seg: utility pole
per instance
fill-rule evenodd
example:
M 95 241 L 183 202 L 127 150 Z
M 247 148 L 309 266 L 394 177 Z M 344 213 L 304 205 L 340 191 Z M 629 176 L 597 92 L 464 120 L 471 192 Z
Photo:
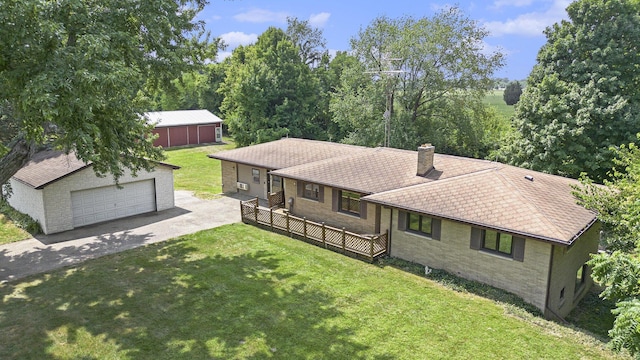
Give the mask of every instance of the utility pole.
M 393 102 L 391 81 L 388 81 L 392 78 L 387 77 L 385 84 L 385 94 L 386 98 L 385 109 L 383 116 L 385 128 L 384 127 L 385 135 L 384 133 L 383 147 L 391 147 L 390 141 L 391 135 L 391 122 Z M 405 72 L 401 70 L 394 70 L 391 65 L 391 61 L 398 61 L 403 59 L 397 58 L 391 58 L 389 59 L 383 59 L 383 60 L 389 68 L 388 70 L 367 71 L 364 73 L 373 74 L 378 74 L 382 79 L 382 75 L 393 75 Z

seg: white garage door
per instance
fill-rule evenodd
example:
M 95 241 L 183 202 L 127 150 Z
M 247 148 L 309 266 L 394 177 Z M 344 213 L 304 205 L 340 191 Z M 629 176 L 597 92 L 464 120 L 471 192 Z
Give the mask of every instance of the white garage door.
M 73 217 L 73 226 L 76 227 L 134 215 L 154 211 L 156 210 L 155 191 L 155 187 L 154 180 L 145 180 L 136 182 L 121 184 L 122 188 L 119 189 L 115 186 L 110 186 L 72 192 L 71 198 Z

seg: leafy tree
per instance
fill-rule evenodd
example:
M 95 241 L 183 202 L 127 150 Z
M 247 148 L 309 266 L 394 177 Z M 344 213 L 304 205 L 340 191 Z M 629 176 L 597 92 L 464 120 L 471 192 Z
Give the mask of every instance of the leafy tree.
M 212 63 L 204 66 L 203 68 L 183 74 L 177 79 L 172 80 L 172 86 L 165 89 L 157 89 L 151 92 L 152 102 L 150 110 L 175 110 L 206 109 L 215 114 L 219 114 L 221 104 L 224 96 L 216 91 L 225 78 L 225 69 L 226 63 Z
M 226 72 L 226 77 L 218 91 L 225 96 L 221 108 L 230 130 L 237 145 L 242 146 L 274 140 L 289 135 L 296 137 L 315 138 L 315 128 L 313 124 L 318 95 L 320 90 L 317 79 L 313 76 L 310 68 L 301 60 L 298 50 L 282 30 L 272 27 L 260 35 L 256 44 L 235 49 Z
M 69 0 L 51 1 L 29 0 L 7 0 L 0 7 L 0 99 L 3 105 L 2 128 L 15 128 L 17 132 L 5 146 L 9 149 L 0 159 L 0 183 L 5 183 L 30 157 L 36 150 L 45 145 L 75 152 L 83 160 L 93 162 L 97 174 L 111 173 L 117 179 L 126 167 L 134 171 L 152 166 L 149 160 L 162 158 L 161 150 L 152 146 L 152 139 L 148 138 L 150 127 L 140 115 L 148 106 L 147 98 L 141 91 L 147 83 L 156 86 L 164 85 L 188 69 L 214 55 L 215 46 L 209 46 L 202 24 L 194 19 L 205 4 L 205 0 L 159 0 L 151 2 L 140 0 Z
M 289 39 L 298 49 L 302 60 L 305 64 L 310 66 L 317 65 L 326 51 L 326 40 L 323 35 L 321 30 L 317 28 L 312 28 L 308 20 L 301 21 L 296 18 L 288 17 L 286 33 Z
M 484 145 L 477 147 L 480 143 L 486 143 L 481 127 L 483 122 L 475 118 L 482 106 L 481 100 L 486 90 L 491 87 L 493 72 L 502 65 L 503 56 L 499 53 L 487 54 L 481 50 L 481 43 L 487 32 L 465 16 L 456 7 L 437 13 L 433 18 L 421 18 L 405 17 L 398 19 L 378 18 L 351 40 L 353 55 L 358 58 L 359 63 L 344 71 L 340 88 L 332 98 L 331 107 L 336 122 L 349 134 L 344 141 L 365 145 L 385 144 L 385 133 L 389 136 L 391 146 L 414 149 L 417 145 L 428 141 L 443 149 L 449 149 L 459 154 L 485 155 Z M 445 141 L 440 135 L 450 129 L 452 120 L 465 122 L 465 126 L 460 127 Z M 465 115 L 454 118 L 453 113 Z M 385 125 L 389 126 L 391 130 L 385 131 Z
M 563 21 L 546 30 L 547 42 L 539 51 L 538 60 L 528 79 L 528 84 L 515 110 L 514 124 L 521 136 L 505 146 L 502 151 L 507 161 L 516 165 L 576 178 L 583 171 L 589 173 L 596 181 L 601 181 L 612 167 L 613 152 L 609 147 L 633 141 L 633 137 L 640 129 L 640 41 L 640 3 L 636 1 L 614 0 L 580 0 L 569 5 L 567 10 L 570 21 Z
M 606 252 L 596 254 L 589 263 L 592 268 L 592 278 L 605 287 L 601 296 L 616 302 L 614 313 L 616 317 L 613 328 L 609 332 L 612 347 L 619 350 L 624 348 L 637 355 L 640 354 L 640 330 L 637 326 L 640 322 L 640 244 L 640 195 L 640 149 L 633 143 L 628 146 L 622 146 L 613 152 L 618 156 L 614 160 L 616 167 L 612 173 L 612 181 L 605 180 L 606 187 L 596 185 L 589 179 L 583 178 L 583 186 L 577 195 L 583 205 L 597 212 L 602 226 L 602 238 L 601 245 L 606 248 Z
M 522 88 L 519 82 L 515 81 L 516 82 L 510 82 L 507 86 L 504 91 L 503 98 L 507 105 L 515 105 L 519 100 L 522 93 Z

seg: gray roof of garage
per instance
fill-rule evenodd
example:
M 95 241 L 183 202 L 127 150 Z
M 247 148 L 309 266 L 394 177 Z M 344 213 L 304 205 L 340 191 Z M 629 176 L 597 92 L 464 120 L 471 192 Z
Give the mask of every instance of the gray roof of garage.
M 178 110 L 176 111 L 165 111 L 149 112 L 145 113 L 151 123 L 155 123 L 155 127 L 166 127 L 192 125 L 204 125 L 224 122 L 219 117 L 206 110 Z
M 19 170 L 12 178 L 36 189 L 41 189 L 50 184 L 65 177 L 91 166 L 91 163 L 87 163 L 77 158 L 73 152 L 66 154 L 64 152 L 55 150 L 47 150 L 35 154 L 28 163 Z M 177 166 L 161 162 L 156 162 L 160 165 L 171 167 L 173 169 L 180 169 Z

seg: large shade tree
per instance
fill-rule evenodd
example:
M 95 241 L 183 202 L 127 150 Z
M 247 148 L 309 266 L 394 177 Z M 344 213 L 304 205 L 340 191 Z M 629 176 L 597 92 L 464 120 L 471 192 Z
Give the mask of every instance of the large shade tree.
M 615 167 L 612 172 L 612 180 L 605 180 L 606 187 L 596 185 L 589 179 L 584 179 L 584 185 L 577 194 L 583 205 L 597 212 L 602 228 L 601 246 L 607 250 L 594 255 L 589 264 L 592 268 L 592 277 L 605 288 L 601 296 L 616 303 L 614 327 L 608 332 L 612 339 L 610 344 L 616 349 L 628 349 L 638 357 L 640 352 L 640 294 L 640 201 L 640 149 L 632 142 L 627 146 L 623 145 L 613 151 L 617 156 L 614 160 Z
M 314 138 L 316 128 L 313 124 L 320 89 L 318 80 L 313 76 L 310 67 L 302 61 L 299 50 L 288 38 L 283 30 L 272 27 L 260 35 L 256 44 L 235 48 L 226 71 L 226 76 L 218 91 L 225 95 L 221 108 L 227 123 L 237 145 L 242 146 L 274 140 L 286 136 Z
M 53 1 L 31 0 L 5 0 L 0 7 L 0 126 L 2 146 L 0 153 L 0 184 L 6 182 L 38 149 L 52 147 L 74 152 L 83 160 L 93 162 L 97 174 L 111 174 L 117 179 L 126 167 L 134 171 L 152 166 L 149 160 L 162 158 L 161 150 L 153 147 L 148 135 L 150 127 L 140 115 L 147 109 L 147 98 L 141 89 L 165 85 L 182 73 L 214 56 L 215 46 L 209 43 L 201 22 L 194 19 L 205 4 L 206 0 L 67 0 Z
M 489 33 L 457 8 L 453 7 L 439 12 L 430 18 L 415 18 L 410 16 L 394 19 L 380 16 L 351 40 L 352 51 L 359 63 L 342 73 L 342 84 L 332 99 L 331 108 L 336 122 L 349 133 L 345 141 L 369 146 L 389 143 L 393 147 L 414 148 L 422 142 L 431 142 L 443 151 L 472 156 L 486 155 L 485 143 L 487 122 L 495 119 L 490 110 L 484 109 L 481 101 L 486 91 L 493 84 L 492 75 L 503 63 L 503 55 L 498 52 L 488 52 L 483 47 L 483 40 Z
M 528 79 L 527 86 L 516 107 L 514 122 L 520 136 L 505 146 L 503 152 L 510 163 L 541 171 L 575 177 L 584 171 L 597 180 L 603 180 L 612 166 L 613 153 L 610 147 L 633 141 L 635 135 L 640 129 L 640 35 L 640 2 L 624 0 L 580 0 L 569 5 L 567 9 L 569 20 L 556 24 L 545 31 L 547 42 L 539 51 L 537 62 Z

